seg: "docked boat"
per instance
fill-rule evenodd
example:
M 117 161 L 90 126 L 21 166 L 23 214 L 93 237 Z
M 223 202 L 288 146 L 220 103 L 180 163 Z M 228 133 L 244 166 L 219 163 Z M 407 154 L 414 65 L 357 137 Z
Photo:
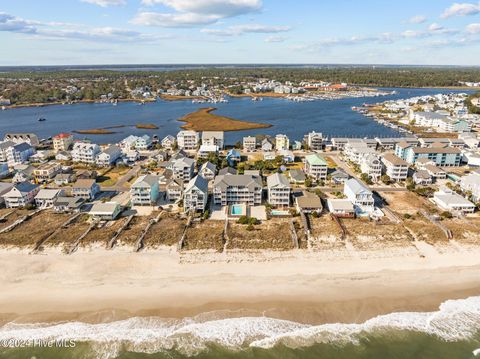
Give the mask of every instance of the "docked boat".
M 39 118 L 38 120 L 39 122 L 43 122 L 46 121 L 46 118 Z
M 5 106 L 1 106 L 3 107 L 1 108 L 3 111 L 7 109 L 6 108 Z

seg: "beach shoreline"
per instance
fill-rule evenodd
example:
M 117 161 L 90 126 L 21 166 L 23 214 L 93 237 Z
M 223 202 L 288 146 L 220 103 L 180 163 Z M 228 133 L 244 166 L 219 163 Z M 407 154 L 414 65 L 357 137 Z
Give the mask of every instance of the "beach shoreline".
M 136 316 L 153 316 L 165 318 L 179 318 L 199 316 L 227 317 L 264 316 L 311 324 L 338 323 L 359 323 L 377 316 L 394 312 L 415 311 L 435 311 L 442 302 L 449 299 L 457 299 L 480 295 L 480 261 L 479 250 L 460 252 L 446 252 L 430 258 L 400 254 L 387 257 L 376 257 L 373 253 L 365 259 L 341 257 L 330 259 L 320 253 L 301 251 L 290 253 L 239 253 L 235 255 L 191 253 L 179 255 L 172 247 L 136 253 L 125 247 L 109 251 L 102 248 L 82 249 L 70 256 L 64 255 L 56 248 L 51 248 L 41 255 L 32 255 L 26 250 L 0 249 L 0 257 L 4 270 L 0 275 L 0 283 L 2 287 L 0 323 L 12 321 L 31 322 L 55 322 L 69 320 L 92 322 L 108 322 Z

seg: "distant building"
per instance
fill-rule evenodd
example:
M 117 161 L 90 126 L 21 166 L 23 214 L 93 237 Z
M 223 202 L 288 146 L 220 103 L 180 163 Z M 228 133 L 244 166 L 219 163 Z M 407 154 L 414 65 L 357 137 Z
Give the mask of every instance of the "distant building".
M 281 134 L 277 134 L 275 138 L 275 149 L 278 151 L 283 150 L 287 150 L 290 148 L 290 144 L 289 139 L 286 135 Z
M 195 131 L 191 131 L 183 130 L 185 131 L 180 131 L 177 135 L 177 144 L 180 149 L 189 150 L 194 150 L 197 148 L 199 140 L 199 134 Z
M 307 145 L 309 150 L 315 151 L 324 149 L 323 148 L 323 137 L 322 133 L 318 133 L 314 131 L 312 131 L 305 136 L 305 142 Z
M 205 131 L 203 132 L 202 133 L 202 145 L 218 146 L 218 147 L 221 151 L 224 147 L 224 132 L 222 131 Z
M 16 143 L 16 144 L 21 143 L 27 143 L 33 147 L 35 147 L 39 145 L 39 141 L 37 135 L 36 135 L 32 133 L 7 133 L 4 138 L 4 141 L 10 141 Z
M 261 146 L 261 150 L 264 152 L 269 152 L 273 150 L 273 145 L 271 141 L 267 138 L 266 138 L 262 140 Z
M 250 152 L 254 152 L 256 150 L 257 144 L 257 138 L 254 136 L 245 136 L 247 137 L 243 137 L 243 147 L 244 151 Z
M 444 147 L 427 147 L 423 148 L 419 147 L 409 147 L 405 153 L 405 160 L 410 164 L 414 164 L 421 158 L 427 158 L 433 161 L 436 165 L 444 167 L 445 166 L 459 166 L 461 162 L 462 155 L 460 150 L 456 148 Z
M 62 151 L 68 151 L 73 144 L 74 140 L 74 138 L 72 134 L 65 133 L 61 133 L 56 135 L 52 137 L 54 150 L 57 152 Z
M 6 149 L 7 162 L 9 167 L 14 167 L 15 165 L 27 163 L 29 159 L 35 152 L 35 150 L 29 143 L 23 142 L 25 143 L 18 143 Z
M 144 136 L 137 137 L 135 144 L 135 149 L 138 150 L 142 151 L 143 150 L 147 150 L 151 147 L 152 143 L 152 139 L 147 135 L 142 135 Z
M 119 160 L 122 155 L 122 151 L 120 147 L 115 145 L 112 145 L 107 148 L 97 155 L 96 162 L 98 166 L 103 166 L 105 167 L 113 165 Z
M 168 135 L 162 139 L 161 143 L 162 147 L 169 150 L 173 150 L 176 141 L 174 136 Z
M 91 164 L 95 164 L 97 155 L 101 152 L 100 147 L 96 144 L 85 142 L 76 142 L 73 147 L 72 153 L 72 162 L 79 162 Z

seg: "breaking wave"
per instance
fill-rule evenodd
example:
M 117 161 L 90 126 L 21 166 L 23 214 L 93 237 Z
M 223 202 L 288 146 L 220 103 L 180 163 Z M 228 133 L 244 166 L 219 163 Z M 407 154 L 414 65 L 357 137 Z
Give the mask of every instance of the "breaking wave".
M 446 341 L 456 341 L 470 338 L 480 330 L 480 297 L 471 297 L 466 299 L 456 300 L 449 300 L 441 304 L 437 312 L 401 312 L 378 316 L 359 324 L 333 324 L 311 325 L 264 317 L 245 317 L 213 320 L 201 315 L 197 317 L 178 320 L 149 317 L 137 317 L 107 323 L 93 324 L 77 322 L 44 323 L 28 324 L 11 322 L 0 327 L 0 340 L 14 339 L 23 340 L 72 340 L 89 343 L 97 358 L 113 358 L 125 351 L 148 353 L 153 353 L 174 350 L 186 355 L 192 356 L 206 349 L 208 345 L 217 345 L 233 350 L 241 350 L 249 347 L 268 348 L 281 344 L 291 348 L 307 347 L 319 343 L 358 343 L 360 338 L 366 334 L 391 330 L 404 330 L 424 333 L 438 337 Z

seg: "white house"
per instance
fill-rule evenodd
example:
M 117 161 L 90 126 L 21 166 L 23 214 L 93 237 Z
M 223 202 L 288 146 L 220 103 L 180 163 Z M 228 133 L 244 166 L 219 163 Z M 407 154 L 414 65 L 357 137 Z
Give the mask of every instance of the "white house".
M 360 166 L 361 172 L 366 174 L 375 182 L 377 182 L 381 176 L 382 172 L 382 164 L 379 158 L 376 154 L 368 154 L 360 160 Z
M 75 197 L 79 197 L 88 200 L 93 200 L 98 193 L 100 192 L 100 188 L 94 179 L 79 179 L 72 185 L 72 195 Z
M 206 161 L 201 167 L 199 171 L 199 175 L 200 175 L 206 179 L 208 180 L 212 180 L 215 178 L 217 169 L 215 165 L 213 163 Z
M 6 208 L 12 208 L 23 207 L 30 204 L 34 204 L 34 198 L 41 188 L 37 185 L 26 182 L 22 182 L 20 183 L 14 184 L 10 191 L 3 195 L 4 200 Z
M 6 151 L 7 162 L 9 167 L 13 167 L 18 164 L 22 164 L 28 162 L 29 158 L 35 153 L 35 149 L 29 144 L 25 142 L 19 143 L 7 148 Z
M 191 210 L 195 211 L 199 211 L 203 212 L 206 208 L 208 197 L 208 181 L 200 175 L 198 175 L 190 180 L 185 189 L 184 194 L 184 211 L 187 212 Z
M 152 139 L 147 135 L 142 135 L 144 136 L 137 137 L 135 144 L 135 149 L 138 150 L 142 151 L 143 150 L 148 150 L 152 144 Z
M 202 145 L 218 146 L 218 147 L 221 151 L 224 147 L 224 132 L 222 131 L 203 131 L 202 134 Z
M 56 152 L 63 151 L 68 151 L 73 144 L 74 140 L 74 138 L 72 134 L 66 133 L 61 133 L 52 137 L 53 145 L 53 147 Z
M 180 131 L 177 135 L 177 144 L 180 149 L 189 150 L 194 150 L 197 148 L 199 140 L 199 135 L 196 131 L 184 130 L 185 131 Z
M 363 212 L 374 212 L 374 199 L 373 194 L 371 191 L 355 178 L 351 178 L 345 182 L 344 187 L 344 193 L 347 198 L 351 201 L 353 205 L 360 209 Z
M 175 142 L 175 137 L 171 136 L 172 135 L 167 135 L 167 136 L 163 138 L 161 142 L 161 146 L 166 149 L 171 150 L 174 148 Z
M 275 149 L 278 151 L 283 150 L 287 150 L 290 148 L 290 144 L 289 139 L 286 135 L 281 134 L 277 134 L 275 138 Z
M 289 181 L 285 175 L 279 173 L 275 173 L 267 177 L 268 201 L 272 206 L 277 207 L 289 207 L 290 205 L 291 186 Z
M 316 180 L 326 180 L 327 176 L 328 166 L 326 160 L 318 154 L 314 153 L 306 156 L 305 159 L 305 173 Z
M 113 220 L 118 217 L 122 210 L 120 204 L 116 202 L 98 202 L 94 203 L 89 213 L 94 218 L 102 220 Z
M 461 188 L 464 192 L 471 192 L 472 194 L 473 200 L 477 202 L 480 201 L 480 172 L 476 171 L 464 176 L 460 178 L 459 184 Z
M 112 145 L 105 149 L 103 152 L 99 153 L 96 159 L 96 162 L 98 166 L 110 166 L 116 163 L 116 162 L 122 155 L 122 151 L 120 147 L 115 145 Z
M 475 205 L 460 195 L 445 187 L 443 187 L 439 189 L 439 191 L 435 192 L 432 200 L 437 206 L 446 211 L 457 212 L 464 214 L 473 213 L 475 209 Z
M 399 157 L 392 154 L 384 154 L 382 158 L 382 162 L 385 168 L 385 173 L 389 176 L 391 180 L 396 181 L 403 181 L 407 179 L 408 173 L 408 163 Z
M 186 157 L 182 157 L 175 160 L 172 160 L 168 168 L 172 170 L 173 176 L 176 179 L 182 180 L 183 182 L 187 182 L 193 178 L 194 172 L 195 161 L 193 159 Z
M 244 151 L 250 152 L 254 152 L 256 150 L 257 144 L 257 138 L 254 136 L 245 136 L 247 137 L 243 137 L 243 147 Z
M 182 198 L 183 195 L 184 185 L 182 181 L 173 179 L 169 179 L 166 184 L 165 188 L 166 194 L 166 199 L 171 202 L 175 202 Z
M 323 146 L 323 137 L 322 133 L 318 133 L 314 131 L 312 131 L 305 136 L 305 142 L 307 145 L 309 150 L 313 151 L 322 150 Z
M 35 203 L 38 209 L 39 208 L 51 208 L 53 207 L 55 202 L 58 197 L 63 196 L 63 190 L 59 189 L 48 189 L 42 188 L 37 194 L 35 197 Z
M 72 162 L 81 162 L 91 164 L 95 164 L 97 155 L 101 152 L 100 148 L 97 144 L 84 142 L 77 142 L 73 145 L 72 156 Z
M 131 203 L 133 206 L 137 206 L 148 205 L 146 206 L 154 205 L 157 201 L 159 194 L 159 180 L 157 176 L 147 174 L 139 177 L 132 185 L 130 189 L 130 193 Z

